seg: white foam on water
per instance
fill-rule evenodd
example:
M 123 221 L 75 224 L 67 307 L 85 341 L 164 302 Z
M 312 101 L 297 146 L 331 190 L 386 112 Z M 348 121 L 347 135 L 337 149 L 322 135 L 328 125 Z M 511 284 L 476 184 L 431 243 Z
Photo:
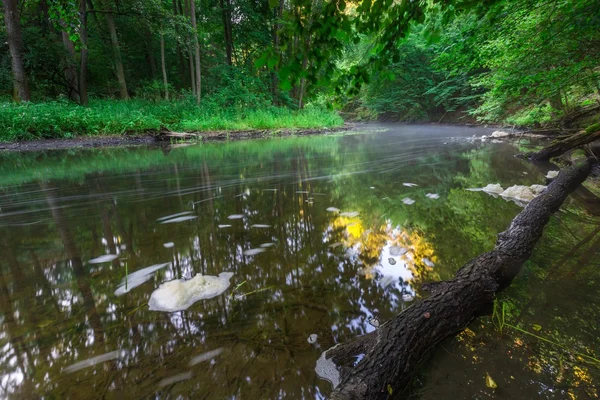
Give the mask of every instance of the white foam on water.
M 198 218 L 196 217 L 198 216 L 188 215 L 186 216 L 177 217 L 175 218 L 166 220 L 160 223 L 163 224 L 176 223 L 190 220 Z
M 355 211 L 351 212 L 344 212 L 340 213 L 340 216 L 351 218 L 357 217 L 360 213 Z
M 415 187 L 419 185 L 412 183 L 405 183 L 407 182 L 403 183 L 403 186 L 410 187 Z
M 327 359 L 327 352 L 338 346 L 337 345 L 322 353 L 320 357 L 316 362 L 315 371 L 318 376 L 322 379 L 326 380 L 332 384 L 333 388 L 336 388 L 340 383 L 340 372 L 337 366 L 332 359 Z
M 257 248 L 253 249 L 249 249 L 243 252 L 244 255 L 248 256 L 252 256 L 257 255 L 267 250 L 264 249 L 266 248 Z
M 182 381 L 186 380 L 191 379 L 192 375 L 192 374 L 191 370 L 187 372 L 181 373 L 161 380 L 158 384 L 159 387 L 163 387 L 166 386 Z
M 268 243 L 259 244 L 261 245 L 259 247 L 263 248 L 267 248 L 271 247 L 275 245 L 275 243 L 270 242 Z
M 542 193 L 547 187 L 548 186 L 533 184 L 535 185 L 531 185 L 530 188 L 536 196 Z
M 220 355 L 223 351 L 225 349 L 221 348 L 217 348 L 219 349 L 212 350 L 201 354 L 192 358 L 188 364 L 189 366 L 193 366 L 203 362 L 211 360 L 216 357 Z
M 331 212 L 339 213 L 340 211 L 341 210 L 335 207 L 328 207 L 326 210 L 326 211 Z
M 147 267 L 134 272 L 128 275 L 122 279 L 118 287 L 114 292 L 117 297 L 124 294 L 139 286 L 149 280 L 153 277 L 155 272 L 171 264 L 169 263 L 164 263 L 162 264 L 158 264 Z
M 222 228 L 228 228 L 232 226 L 233 225 L 227 224 L 221 224 L 217 226 L 219 227 L 218 228 L 224 229 Z
M 272 225 L 262 224 L 254 224 L 250 226 L 252 227 L 250 228 L 270 228 L 271 226 Z
M 88 263 L 92 264 L 96 264 L 110 262 L 118 258 L 118 255 L 114 254 L 106 254 L 108 255 L 103 255 L 93 259 L 89 260 Z
M 228 215 L 228 219 L 232 220 L 241 219 L 245 216 L 241 214 L 234 214 L 229 216 Z
M 390 250 L 390 255 L 395 256 L 401 256 L 407 253 L 408 251 L 408 249 L 403 247 L 397 246 L 391 246 L 389 252 Z
M 200 300 L 213 298 L 223 293 L 230 285 L 229 279 L 234 275 L 230 272 L 224 272 L 216 276 L 198 274 L 193 278 L 187 281 L 177 280 L 168 281 L 160 285 L 152 294 L 148 303 L 150 310 L 159 311 L 172 312 L 184 310 L 190 307 L 191 305 Z
M 81 361 L 66 367 L 63 370 L 63 372 L 68 373 L 76 372 L 76 371 L 93 366 L 97 364 L 101 363 L 122 357 L 127 353 L 123 350 L 116 350 L 110 352 Z
M 513 185 L 501 193 L 500 192 L 500 196 L 509 198 L 513 198 L 519 200 L 528 202 L 534 199 L 537 195 L 532 191 L 530 187 L 526 186 L 518 185 Z
M 164 243 L 163 246 L 166 248 L 172 248 L 174 247 L 174 243 L 172 242 L 166 242 L 168 243 Z
M 422 258 L 421 261 L 428 267 L 434 267 L 435 265 L 433 261 L 432 261 L 428 258 Z
M 504 190 L 500 184 L 488 184 L 488 185 L 481 189 L 483 191 L 487 193 L 494 193 L 499 194 L 503 192 Z
M 162 217 L 157 219 L 157 221 L 162 221 L 186 215 L 191 214 L 193 213 L 190 211 L 185 211 L 187 212 L 183 212 L 166 216 Z
M 313 333 L 312 335 L 311 333 L 307 339 L 307 341 L 309 344 L 313 344 L 317 342 L 318 336 L 318 335 Z

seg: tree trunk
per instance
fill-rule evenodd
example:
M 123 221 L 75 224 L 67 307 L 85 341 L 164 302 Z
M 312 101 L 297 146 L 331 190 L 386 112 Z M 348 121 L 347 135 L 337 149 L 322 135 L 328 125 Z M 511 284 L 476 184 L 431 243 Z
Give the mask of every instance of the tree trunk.
M 224 36 L 226 51 L 226 58 L 227 64 L 231 66 L 233 61 L 232 59 L 233 49 L 232 25 L 231 16 L 231 0 L 220 0 L 224 32 Z
M 109 12 L 106 14 L 106 18 L 114 54 L 115 62 L 115 66 L 117 78 L 119 85 L 120 91 L 120 95 L 121 99 L 128 99 L 129 97 L 125 77 L 124 69 L 122 61 L 120 47 L 115 24 L 113 14 Z
M 165 99 L 169 101 L 169 94 L 168 83 L 166 67 L 165 58 L 165 51 L 164 34 L 161 34 L 160 40 L 161 50 L 161 63 L 163 80 L 165 93 Z
M 25 72 L 23 56 L 24 48 L 18 9 L 17 6 L 17 0 L 2 0 L 4 5 L 4 17 L 6 28 L 8 45 L 11 57 L 11 62 L 14 90 L 14 100 L 18 102 L 23 101 L 30 101 L 30 94 L 27 77 Z
M 195 51 L 195 69 L 196 91 L 196 103 L 200 105 L 201 93 L 201 75 L 200 52 L 200 48 L 199 44 L 196 17 L 195 0 L 190 0 L 190 9 L 191 19 L 193 31 L 193 40 Z
M 156 62 L 153 51 L 152 40 L 152 35 L 150 27 L 145 35 L 146 37 L 145 47 L 146 53 L 146 60 L 150 67 L 151 77 L 152 79 L 156 79 L 157 73 L 157 69 Z
M 79 92 L 77 73 L 77 68 L 75 62 L 75 49 L 72 41 L 71 41 L 67 32 L 63 30 L 61 33 L 63 44 L 65 48 L 65 67 L 64 71 L 67 84 L 67 88 L 69 99 L 75 102 L 80 102 L 78 90 Z
M 285 5 L 284 0 L 279 0 L 278 7 L 274 11 L 274 18 L 275 22 L 273 28 L 272 37 L 273 35 L 273 46 L 278 56 L 281 57 L 280 45 L 280 41 L 281 19 L 283 14 L 284 6 Z M 271 74 L 271 81 L 273 101 L 274 105 L 278 105 L 279 101 L 279 86 L 278 67 L 276 66 L 274 71 Z
M 464 329 L 476 316 L 489 309 L 498 291 L 508 286 L 532 252 L 552 214 L 558 210 L 568 195 L 586 179 L 595 160 L 590 158 L 579 164 L 563 170 L 541 195 L 534 199 L 520 214 L 515 217 L 506 231 L 499 234 L 495 248 L 470 261 L 458 271 L 452 280 L 428 285 L 431 296 L 407 309 L 372 332 L 346 344 L 339 345 L 325 352 L 324 357 L 341 364 L 349 365 L 350 370 L 332 394 L 331 399 L 387 399 L 390 393 L 399 395 L 410 382 L 420 360 L 432 346 Z M 354 367 L 354 355 L 364 354 L 362 360 Z
M 595 132 L 583 132 L 569 137 L 563 140 L 554 142 L 550 145 L 535 153 L 526 154 L 526 157 L 532 160 L 540 161 L 547 160 L 553 157 L 559 156 L 565 152 L 580 146 L 591 143 L 597 140 L 600 140 L 600 130 Z
M 83 107 L 88 105 L 87 78 L 87 64 L 88 60 L 87 35 L 87 5 L 86 0 L 80 0 L 79 8 L 80 18 L 80 36 L 82 44 L 81 48 L 80 61 L 79 91 L 80 103 Z
M 304 97 L 306 86 L 306 78 L 302 76 L 300 83 L 299 93 L 298 104 L 299 109 L 303 109 L 304 107 L 303 99 Z M 308 64 L 308 51 L 310 43 L 309 39 L 307 39 L 304 48 L 304 54 L 302 64 L 302 72 L 306 71 Z

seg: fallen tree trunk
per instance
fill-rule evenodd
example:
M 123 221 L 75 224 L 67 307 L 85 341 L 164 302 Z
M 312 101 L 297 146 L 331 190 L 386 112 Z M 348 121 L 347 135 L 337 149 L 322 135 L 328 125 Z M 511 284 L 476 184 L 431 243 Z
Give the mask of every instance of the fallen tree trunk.
M 559 156 L 567 151 L 593 142 L 600 139 L 600 131 L 593 132 L 583 132 L 569 137 L 563 140 L 557 141 L 537 152 L 528 154 L 525 156 L 530 159 L 538 161 L 543 160 L 547 160 L 553 157 Z
M 382 399 L 399 395 L 410 382 L 418 364 L 428 349 L 450 336 L 464 329 L 476 316 L 489 309 L 497 292 L 510 284 L 532 252 L 552 214 L 558 210 L 567 196 L 586 179 L 595 160 L 591 158 L 563 170 L 541 195 L 536 198 L 519 214 L 515 217 L 506 231 L 499 234 L 495 249 L 483 254 L 469 262 L 458 271 L 452 280 L 429 285 L 430 297 L 413 305 L 371 333 L 360 337 L 353 341 L 328 350 L 324 356 L 343 366 L 341 383 L 332 394 L 331 399 Z M 357 365 L 353 366 L 359 353 L 365 355 Z

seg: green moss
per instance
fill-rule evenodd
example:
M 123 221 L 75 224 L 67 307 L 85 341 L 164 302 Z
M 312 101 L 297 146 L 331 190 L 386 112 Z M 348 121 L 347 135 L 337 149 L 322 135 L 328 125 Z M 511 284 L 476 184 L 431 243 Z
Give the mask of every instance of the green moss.
M 588 133 L 592 133 L 600 130 L 600 122 L 598 122 L 596 123 L 591 125 L 585 129 L 585 132 Z

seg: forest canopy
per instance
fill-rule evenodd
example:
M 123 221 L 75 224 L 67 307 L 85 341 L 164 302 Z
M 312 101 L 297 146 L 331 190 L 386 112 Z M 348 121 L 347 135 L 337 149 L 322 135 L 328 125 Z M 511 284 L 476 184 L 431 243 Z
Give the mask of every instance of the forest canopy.
M 560 119 L 579 107 L 596 106 L 600 92 L 600 15 L 596 0 L 397 1 L 387 0 L 346 1 L 294 0 L 79 0 L 3 0 L 4 23 L 0 32 L 0 90 L 5 102 L 27 100 L 35 102 L 68 101 L 86 106 L 97 99 L 137 99 L 152 102 L 171 101 L 193 103 L 237 110 L 279 108 L 302 109 L 307 104 L 340 108 L 347 119 L 389 118 L 406 121 L 501 122 L 524 126 L 535 126 Z

